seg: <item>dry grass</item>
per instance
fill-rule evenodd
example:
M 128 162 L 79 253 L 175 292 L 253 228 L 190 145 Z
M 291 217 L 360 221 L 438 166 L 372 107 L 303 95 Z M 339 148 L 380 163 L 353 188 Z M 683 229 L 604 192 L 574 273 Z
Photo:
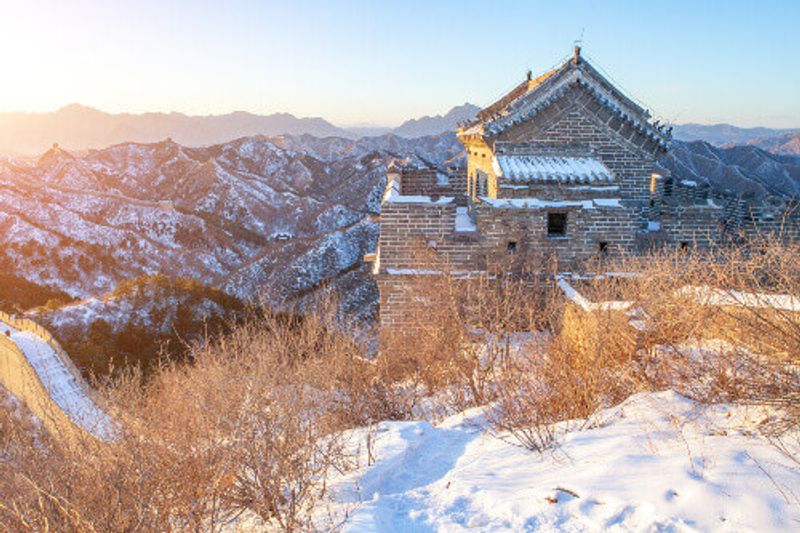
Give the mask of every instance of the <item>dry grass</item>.
M 593 302 L 631 301 L 630 310 L 598 310 L 588 313 L 558 297 L 547 277 L 505 274 L 508 265 L 500 265 L 487 274 L 469 277 L 447 275 L 447 265 L 430 265 L 426 269 L 446 274 L 419 276 L 414 282 L 416 318 L 405 333 L 387 343 L 386 361 L 392 361 L 396 379 L 403 377 L 452 403 L 452 410 L 492 403 L 488 418 L 496 432 L 510 434 L 526 447 L 540 451 L 558 442 L 551 428 L 558 421 L 584 418 L 599 408 L 616 404 L 636 391 L 671 388 L 702 402 L 745 402 L 778 406 L 784 410 L 771 429 L 780 432 L 797 425 L 800 382 L 800 310 L 776 309 L 769 297 L 751 295 L 800 295 L 800 247 L 765 238 L 740 247 L 722 247 L 710 250 L 664 250 L 644 256 L 628 256 L 587 265 L 585 271 L 626 273 L 630 275 L 598 276 L 579 287 Z M 545 347 L 534 343 L 509 351 L 510 341 L 518 331 L 542 331 L 550 333 Z M 724 291 L 728 305 L 714 305 L 707 295 Z
M 421 260 L 425 274 L 406 277 L 411 296 L 407 308 L 407 327 L 395 329 L 383 338 L 380 364 L 388 382 L 406 381 L 425 396 L 441 393 L 441 399 L 455 409 L 484 405 L 496 399 L 496 377 L 520 346 L 520 333 L 543 331 L 560 319 L 564 299 L 549 277 L 541 269 L 529 268 L 510 275 L 512 264 L 495 264 L 484 273 L 453 273 L 448 265 L 427 257 Z
M 250 323 L 215 343 L 192 350 L 192 365 L 166 365 L 146 383 L 135 370 L 107 385 L 105 393 L 112 412 L 124 429 L 118 441 L 104 448 L 87 441 L 83 447 L 64 448 L 47 434 L 32 435 L 7 410 L 3 410 L 3 444 L 0 474 L 0 529 L 17 531 L 218 531 L 238 517 L 248 517 L 249 523 L 289 531 L 326 529 L 331 523 L 314 523 L 315 503 L 326 494 L 329 474 L 353 468 L 339 436 L 344 429 L 395 416 L 400 408 L 385 388 L 376 384 L 377 369 L 362 357 L 352 341 L 332 326 L 327 313 L 300 319 L 268 318 L 266 322 Z
M 671 388 L 699 400 L 769 404 L 781 409 L 767 429 L 779 447 L 786 429 L 800 424 L 800 312 L 753 304 L 746 293 L 800 295 L 800 247 L 765 240 L 745 249 L 663 253 L 605 263 L 606 271 L 636 272 L 637 276 L 597 278 L 580 288 L 593 301 L 630 299 L 635 317 L 647 324 L 643 330 L 631 327 L 631 316 L 622 310 L 587 313 L 566 302 L 549 275 L 507 275 L 507 264 L 479 276 L 428 275 L 417 278 L 413 327 L 397 338 L 387 340 L 385 352 L 375 362 L 363 358 L 364 351 L 333 320 L 329 307 L 302 318 L 270 315 L 252 320 L 221 339 L 192 349 L 191 364 L 165 365 L 147 382 L 134 370 L 105 385 L 103 393 L 124 430 L 118 442 L 102 449 L 90 442 L 67 449 L 11 409 L 0 410 L 0 530 L 21 531 L 218 531 L 243 515 L 261 526 L 291 531 L 327 529 L 337 525 L 333 521 L 315 522 L 318 504 L 327 492 L 330 473 L 353 468 L 353 458 L 346 454 L 341 430 L 411 416 L 421 399 L 435 397 L 451 411 L 486 404 L 491 430 L 538 452 L 558 445 L 557 422 L 583 419 L 599 408 L 614 405 L 636 391 Z M 721 307 L 682 289 L 688 285 L 731 291 L 738 300 Z M 519 332 L 541 331 L 535 342 L 521 342 Z

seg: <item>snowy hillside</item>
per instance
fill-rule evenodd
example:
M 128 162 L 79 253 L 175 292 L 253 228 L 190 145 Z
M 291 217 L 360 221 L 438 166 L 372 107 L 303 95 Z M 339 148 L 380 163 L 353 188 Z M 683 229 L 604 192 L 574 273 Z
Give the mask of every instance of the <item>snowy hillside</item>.
M 441 133 L 442 132 L 455 130 L 459 123 L 473 120 L 481 108 L 469 103 L 465 103 L 453 108 L 444 115 L 428 116 L 408 120 L 392 131 L 397 135 L 412 138 Z
M 241 301 L 216 289 L 205 287 L 192 280 L 170 279 L 163 275 L 145 276 L 121 283 L 113 292 L 67 304 L 54 309 L 43 307 L 32 310 L 29 314 L 30 318 L 58 332 L 65 338 L 82 338 L 96 321 L 103 321 L 111 332 L 119 332 L 133 323 L 156 334 L 168 334 L 175 328 L 175 324 L 181 320 L 199 322 L 215 319 L 231 320 L 235 314 L 244 312 L 244 306 Z
M 796 531 L 800 524 L 800 475 L 793 461 L 753 430 L 770 414 L 762 409 L 726 406 L 702 406 L 671 392 L 637 394 L 618 407 L 598 412 L 588 420 L 563 423 L 563 445 L 541 456 L 485 431 L 479 408 L 447 419 L 435 426 L 425 422 L 381 422 L 375 438 L 375 464 L 355 471 L 335 487 L 334 508 L 350 510 L 344 531 L 377 531 L 394 532 L 431 531 Z
M 221 288 L 246 299 L 263 297 L 264 289 L 275 285 L 283 289 L 275 298 L 291 298 L 360 267 L 363 254 L 373 250 L 377 241 L 379 201 L 384 185 L 386 163 L 395 156 L 420 157 L 427 161 L 443 162 L 460 151 L 453 135 L 410 140 L 387 136 L 355 142 L 340 138 L 290 137 L 250 137 L 207 148 L 188 148 L 170 141 L 153 144 L 120 144 L 79 157 L 55 146 L 36 160 L 8 159 L 0 161 L 0 243 L 16 272 L 35 284 L 55 287 L 75 297 L 85 298 L 108 292 L 124 279 L 161 272 L 192 279 Z

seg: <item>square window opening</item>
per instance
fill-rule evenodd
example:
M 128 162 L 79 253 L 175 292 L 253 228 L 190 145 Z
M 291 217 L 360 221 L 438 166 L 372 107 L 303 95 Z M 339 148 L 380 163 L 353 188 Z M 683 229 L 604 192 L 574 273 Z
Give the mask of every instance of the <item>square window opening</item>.
M 509 241 L 507 244 L 507 253 L 512 254 L 516 252 L 517 247 L 517 243 L 514 241 Z
M 547 236 L 566 236 L 567 220 L 567 213 L 548 213 L 547 226 Z
M 608 254 L 608 242 L 602 241 L 601 240 L 598 244 L 598 252 L 602 255 L 604 256 Z
M 671 178 L 665 180 L 664 185 L 664 196 L 672 196 L 673 190 L 673 182 Z

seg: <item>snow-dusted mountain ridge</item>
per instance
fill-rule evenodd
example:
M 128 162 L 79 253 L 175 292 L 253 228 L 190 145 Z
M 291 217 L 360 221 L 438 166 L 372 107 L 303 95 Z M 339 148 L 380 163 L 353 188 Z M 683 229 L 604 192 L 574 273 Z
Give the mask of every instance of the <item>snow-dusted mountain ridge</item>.
M 35 159 L 0 159 L 0 236 L 3 251 L 19 276 L 37 284 L 56 287 L 78 298 L 109 292 L 122 280 L 158 272 L 194 279 L 245 299 L 262 297 L 268 287 L 273 299 L 287 299 L 339 278 L 358 276 L 363 254 L 374 249 L 378 234 L 377 220 L 388 160 L 400 155 L 440 163 L 457 155 L 459 148 L 453 134 L 410 140 L 390 135 L 356 141 L 333 137 L 322 139 L 304 135 L 272 137 L 254 136 L 204 148 L 189 148 L 170 141 L 148 144 L 126 143 L 76 156 L 56 146 Z
M 374 250 L 379 231 L 378 218 L 387 162 L 399 156 L 437 164 L 457 158 L 463 148 L 452 133 L 413 139 L 390 135 L 352 140 L 339 137 L 318 138 L 311 136 L 247 137 L 205 148 L 191 148 L 169 141 L 148 144 L 124 143 L 78 156 L 55 146 L 35 159 L 0 158 L 0 266 L 40 286 L 52 287 L 81 298 L 100 295 L 114 289 L 121 280 L 159 273 L 193 279 L 244 299 L 267 299 L 276 303 L 303 297 L 325 286 L 343 289 L 345 307 L 364 317 L 374 313 L 377 303 L 374 283 L 362 262 L 363 254 Z M 753 146 L 720 149 L 701 142 L 674 142 L 672 152 L 661 162 L 676 178 L 709 181 L 712 187 L 762 197 L 776 194 L 790 199 L 800 191 L 800 158 L 774 155 Z

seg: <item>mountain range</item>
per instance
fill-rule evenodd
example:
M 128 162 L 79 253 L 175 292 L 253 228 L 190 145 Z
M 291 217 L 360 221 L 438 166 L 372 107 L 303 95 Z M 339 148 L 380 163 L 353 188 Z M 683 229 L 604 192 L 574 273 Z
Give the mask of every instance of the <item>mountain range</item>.
M 276 303 L 300 297 L 332 283 L 357 285 L 368 276 L 360 258 L 375 249 L 379 228 L 380 204 L 388 161 L 399 157 L 438 165 L 463 163 L 462 147 L 453 133 L 409 139 L 390 134 L 354 140 L 336 137 L 290 136 L 252 136 L 202 148 L 187 147 L 170 140 L 153 143 L 125 143 L 79 155 L 54 147 L 36 159 L 0 158 L 0 257 L 30 282 L 83 298 L 113 290 L 121 280 L 162 272 L 193 279 L 243 299 L 258 299 L 268 293 Z M 714 189 L 748 193 L 757 197 L 778 196 L 789 198 L 800 195 L 800 157 L 775 155 L 753 145 L 722 148 L 700 141 L 686 143 L 675 140 L 672 152 L 660 162 L 677 178 L 708 181 Z
M 676 140 L 687 141 L 704 141 L 717 146 L 729 146 L 753 143 L 757 145 L 763 140 L 786 135 L 800 135 L 800 129 L 777 129 L 760 127 L 748 128 L 743 128 L 727 124 L 720 124 L 708 125 L 689 123 L 674 125 L 673 130 L 673 136 Z M 796 151 L 792 154 L 800 155 L 800 151 Z
M 429 116 L 408 120 L 396 128 L 368 127 L 341 128 L 321 118 L 300 118 L 288 113 L 265 115 L 237 112 L 221 115 L 193 116 L 177 113 L 112 114 L 77 104 L 72 104 L 50 113 L 0 113 L 0 154 L 29 156 L 42 153 L 55 144 L 69 150 L 79 151 L 104 148 L 112 145 L 130 142 L 151 143 L 167 139 L 188 147 L 208 146 L 254 135 L 312 135 L 316 137 L 339 137 L 353 140 L 366 136 L 379 136 L 387 133 L 408 138 L 427 136 L 454 130 L 458 122 L 472 118 L 480 109 L 470 104 L 455 107 L 444 115 Z
M 464 164 L 462 146 L 453 132 L 457 123 L 472 118 L 479 108 L 467 103 L 441 115 L 409 120 L 390 132 L 375 136 L 383 129 L 341 129 L 320 118 L 297 118 L 288 114 L 261 116 L 243 113 L 198 118 L 179 114 L 114 115 L 74 105 L 50 114 L 0 114 L 0 144 L 25 154 L 46 145 L 38 157 L 0 156 L 0 261 L 11 285 L 19 286 L 31 305 L 41 305 L 48 299 L 79 298 L 63 314 L 51 305 L 50 317 L 112 316 L 120 323 L 138 320 L 134 307 L 97 304 L 117 301 L 108 295 L 126 280 L 162 273 L 192 280 L 242 300 L 261 301 L 274 308 L 302 307 L 322 292 L 336 292 L 343 312 L 367 324 L 377 313 L 377 289 L 362 255 L 375 250 L 379 232 L 380 200 L 384 189 L 387 163 L 394 158 L 406 158 L 418 163 L 457 166 Z M 800 197 L 800 132 L 727 126 L 677 125 L 671 152 L 659 162 L 677 178 L 709 183 L 713 189 L 758 197 Z M 176 298 L 156 315 L 176 316 L 182 298 Z M 10 292 L 4 307 L 20 309 L 26 299 Z M 70 319 L 52 323 L 67 332 Z M 251 134 L 261 132 L 291 131 L 281 135 Z
M 775 136 L 763 137 L 748 141 L 746 144 L 756 146 L 774 154 L 785 155 L 800 155 L 800 130 L 796 130 L 780 134 Z M 735 146 L 730 143 L 722 146 L 730 147 Z
M 160 273 L 197 280 L 245 300 L 267 300 L 275 307 L 298 300 L 326 287 L 348 286 L 342 306 L 367 315 L 374 310 L 375 301 L 361 257 L 375 248 L 379 232 L 378 217 L 388 161 L 399 156 L 440 165 L 457 156 L 462 147 L 452 134 L 411 139 L 388 135 L 355 141 L 333 137 L 322 139 L 310 136 L 248 137 L 203 148 L 192 148 L 170 141 L 146 144 L 126 143 L 76 156 L 61 148 L 52 148 L 37 159 L 0 158 L 0 260 L 32 284 L 54 288 L 73 297 L 86 298 L 111 291 L 123 280 Z
M 725 147 L 715 146 L 703 141 L 684 142 L 673 140 L 670 153 L 658 162 L 670 171 L 674 178 L 699 182 L 708 182 L 713 191 L 749 195 L 756 201 L 776 197 L 788 200 L 800 197 L 800 156 L 792 155 L 781 155 L 769 152 L 754 144 Z
M 459 123 L 472 120 L 482 108 L 469 103 L 466 103 L 462 105 L 454 107 L 444 115 L 426 116 L 416 119 L 409 119 L 400 126 L 391 131 L 392 133 L 404 137 L 414 138 L 454 130 Z
M 352 140 L 387 134 L 408 138 L 420 137 L 453 131 L 460 122 L 471 120 L 481 108 L 469 103 L 451 108 L 446 114 L 409 119 L 396 128 L 375 126 L 339 127 L 320 117 L 300 118 L 288 113 L 260 115 L 240 111 L 221 115 L 193 116 L 177 113 L 112 114 L 77 104 L 72 104 L 50 113 L 0 113 L 0 154 L 26 156 L 40 154 L 57 143 L 64 148 L 74 151 L 97 149 L 128 142 L 152 143 L 168 139 L 187 147 L 199 147 L 220 144 L 239 138 L 256 135 L 312 135 L 316 137 L 339 137 Z M 728 146 L 751 143 L 778 154 L 800 154 L 800 129 L 741 128 L 725 124 L 710 125 L 684 124 L 674 126 L 674 139 L 685 141 L 702 140 L 716 146 Z

